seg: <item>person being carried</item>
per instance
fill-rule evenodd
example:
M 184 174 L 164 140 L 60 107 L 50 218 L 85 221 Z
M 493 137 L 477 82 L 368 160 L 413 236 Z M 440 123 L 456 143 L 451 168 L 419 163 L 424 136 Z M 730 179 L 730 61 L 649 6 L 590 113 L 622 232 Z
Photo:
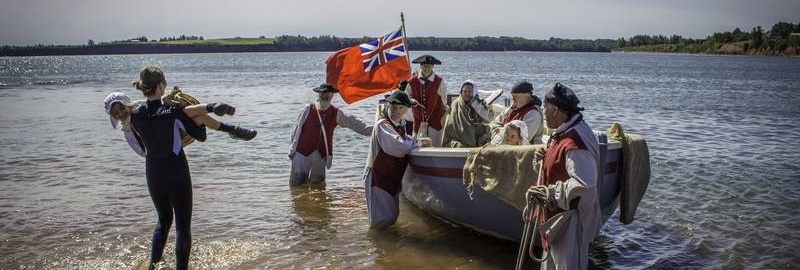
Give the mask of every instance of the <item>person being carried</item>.
M 520 81 L 513 86 L 511 90 L 513 104 L 496 117 L 490 125 L 493 135 L 498 133 L 503 126 L 514 120 L 521 120 L 527 125 L 530 144 L 541 144 L 544 131 L 541 110 L 539 106 L 542 104 L 540 99 L 533 94 L 533 88 L 532 84 L 526 81 Z
M 339 91 L 330 84 L 322 84 L 312 90 L 318 93 L 317 101 L 307 104 L 298 116 L 293 130 L 290 142 L 289 155 L 291 166 L 289 182 L 292 187 L 308 183 L 320 183 L 325 181 L 326 169 L 332 167 L 333 153 L 333 134 L 336 127 L 341 126 L 348 128 L 361 135 L 368 136 L 372 133 L 373 127 L 365 123 L 362 119 L 346 113 L 331 103 L 333 96 Z
M 369 220 L 371 228 L 386 228 L 395 223 L 399 213 L 399 193 L 402 188 L 402 179 L 408 164 L 408 159 L 407 155 L 412 149 L 431 146 L 431 140 L 427 138 L 415 138 L 406 134 L 404 117 L 413 103 L 407 94 L 401 91 L 394 91 L 387 99 L 388 103 L 385 109 L 381 112 L 381 116 L 376 122 L 372 134 L 367 163 L 364 174 L 365 180 L 365 193 Z
M 228 133 L 231 138 L 249 141 L 254 138 L 257 134 L 256 130 L 244 128 L 227 124 L 219 121 L 208 115 L 211 111 L 219 116 L 235 113 L 235 108 L 225 103 L 209 103 L 186 106 L 182 108 L 184 114 L 191 118 L 195 124 Z M 127 95 L 121 92 L 113 92 L 104 99 L 104 108 L 109 117 L 112 128 L 121 130 L 127 143 L 136 154 L 143 157 L 145 156 L 144 149 L 141 144 L 132 133 L 130 123 L 131 112 L 146 102 L 142 100 L 132 101 Z M 172 101 L 168 102 L 170 95 L 165 95 L 162 99 L 162 103 L 171 103 Z
M 534 156 L 534 165 L 541 163 L 538 182 L 528 190 L 527 196 L 536 202 L 535 219 L 531 222 L 536 222 L 541 230 L 548 232 L 541 236 L 543 250 L 549 251 L 549 255 L 541 265 L 541 269 L 587 269 L 589 244 L 597 234 L 601 226 L 597 188 L 599 148 L 595 135 L 580 113 L 584 108 L 578 107 L 579 100 L 573 91 L 558 82 L 545 96 L 544 109 L 545 121 L 548 127 L 555 130 L 547 142 L 547 148 L 538 149 Z
M 420 70 L 409 78 L 408 80 L 402 83 L 401 90 L 408 94 L 415 105 L 412 109 L 413 121 L 413 132 L 416 137 L 429 137 L 436 148 L 442 145 L 443 126 L 446 114 L 447 94 L 446 84 L 441 76 L 434 73 L 433 66 L 441 64 L 441 61 L 430 55 L 422 55 L 411 62 L 420 64 Z
M 491 136 L 488 130 L 488 124 L 492 119 L 492 114 L 489 106 L 482 100 L 478 96 L 477 85 L 471 80 L 467 80 L 461 85 L 460 95 L 452 102 L 445 122 L 442 146 L 447 147 L 477 147 L 485 144 L 490 140 Z
M 491 144 L 496 146 L 499 145 L 528 145 L 529 141 L 527 131 L 527 126 L 524 121 L 517 120 L 513 120 L 504 126 L 492 139 Z

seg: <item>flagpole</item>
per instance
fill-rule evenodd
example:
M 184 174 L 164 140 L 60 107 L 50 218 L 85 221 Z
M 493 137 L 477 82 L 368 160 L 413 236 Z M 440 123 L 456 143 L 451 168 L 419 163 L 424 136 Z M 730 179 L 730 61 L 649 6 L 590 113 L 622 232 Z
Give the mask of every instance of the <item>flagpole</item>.
M 403 43 L 406 49 L 406 58 L 409 66 L 409 70 L 410 74 L 409 75 L 413 74 L 411 67 L 410 52 L 409 48 L 407 44 L 406 36 L 407 32 L 406 32 L 404 16 L 403 12 L 401 10 L 400 18 L 401 16 L 401 26 L 403 33 Z

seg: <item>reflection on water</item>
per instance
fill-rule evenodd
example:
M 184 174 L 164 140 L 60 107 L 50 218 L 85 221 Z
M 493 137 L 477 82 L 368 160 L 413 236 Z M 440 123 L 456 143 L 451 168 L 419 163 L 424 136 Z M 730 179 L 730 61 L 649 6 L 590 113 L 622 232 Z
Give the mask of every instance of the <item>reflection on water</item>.
M 290 188 L 292 199 L 292 210 L 295 215 L 291 218 L 300 229 L 304 235 L 313 237 L 311 239 L 329 234 L 335 234 L 336 232 L 327 226 L 332 222 L 333 214 L 330 209 L 332 198 L 326 194 L 325 182 L 298 186 L 291 186 Z

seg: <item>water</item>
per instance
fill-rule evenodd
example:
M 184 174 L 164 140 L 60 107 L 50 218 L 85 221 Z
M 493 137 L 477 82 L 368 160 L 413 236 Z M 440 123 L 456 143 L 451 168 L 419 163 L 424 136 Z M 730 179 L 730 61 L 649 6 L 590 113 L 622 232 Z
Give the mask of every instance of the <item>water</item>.
M 287 143 L 291 127 L 301 107 L 316 97 L 310 89 L 324 80 L 325 53 L 260 53 L 252 54 L 201 54 L 0 58 L 0 198 L 0 264 L 5 269 L 136 269 L 147 262 L 155 212 L 146 189 L 143 160 L 130 151 L 118 131 L 111 130 L 101 100 L 113 90 L 141 97 L 130 85 L 143 65 L 156 63 L 164 68 L 170 86 L 177 85 L 204 101 L 225 101 L 237 106 L 237 114 L 222 121 L 258 128 L 260 134 L 251 142 L 234 141 L 219 132 L 209 131 L 209 140 L 186 148 L 194 183 L 193 246 L 192 265 L 194 269 L 313 268 L 356 269 L 512 269 L 517 246 L 445 224 L 402 200 L 399 222 L 388 231 L 369 231 L 360 176 L 369 140 L 342 128 L 335 133 L 335 162 L 324 189 L 288 188 Z M 591 247 L 592 268 L 674 268 L 779 269 L 800 267 L 800 186 L 797 182 L 800 135 L 800 58 L 778 58 L 649 54 L 433 52 L 445 65 L 436 67 L 452 91 L 465 79 L 475 79 L 481 89 L 509 88 L 519 78 L 533 81 L 538 95 L 558 81 L 575 89 L 587 110 L 585 119 L 596 129 L 606 129 L 614 120 L 622 123 L 626 131 L 644 135 L 651 149 L 652 181 L 633 224 L 623 226 L 613 216 Z M 334 102 L 350 113 L 370 118 L 376 98 L 345 106 L 337 97 Z M 166 268 L 174 267 L 172 234 L 165 254 Z

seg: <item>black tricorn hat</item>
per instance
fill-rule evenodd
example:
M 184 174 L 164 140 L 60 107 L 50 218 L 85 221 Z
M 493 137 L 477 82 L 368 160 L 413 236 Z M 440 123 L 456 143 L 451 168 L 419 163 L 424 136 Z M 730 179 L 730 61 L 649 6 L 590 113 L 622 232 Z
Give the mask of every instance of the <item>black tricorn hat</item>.
M 319 93 L 322 92 L 338 93 L 339 91 L 331 85 L 326 83 L 324 83 L 319 86 L 312 89 L 314 91 Z
M 412 105 L 411 99 L 409 97 L 405 92 L 401 91 L 393 91 L 389 97 L 387 99 L 388 102 L 392 104 L 399 104 L 411 107 Z
M 431 55 L 425 54 L 413 60 L 412 63 L 419 64 L 427 64 L 438 65 L 442 64 L 441 61 L 432 56 Z

